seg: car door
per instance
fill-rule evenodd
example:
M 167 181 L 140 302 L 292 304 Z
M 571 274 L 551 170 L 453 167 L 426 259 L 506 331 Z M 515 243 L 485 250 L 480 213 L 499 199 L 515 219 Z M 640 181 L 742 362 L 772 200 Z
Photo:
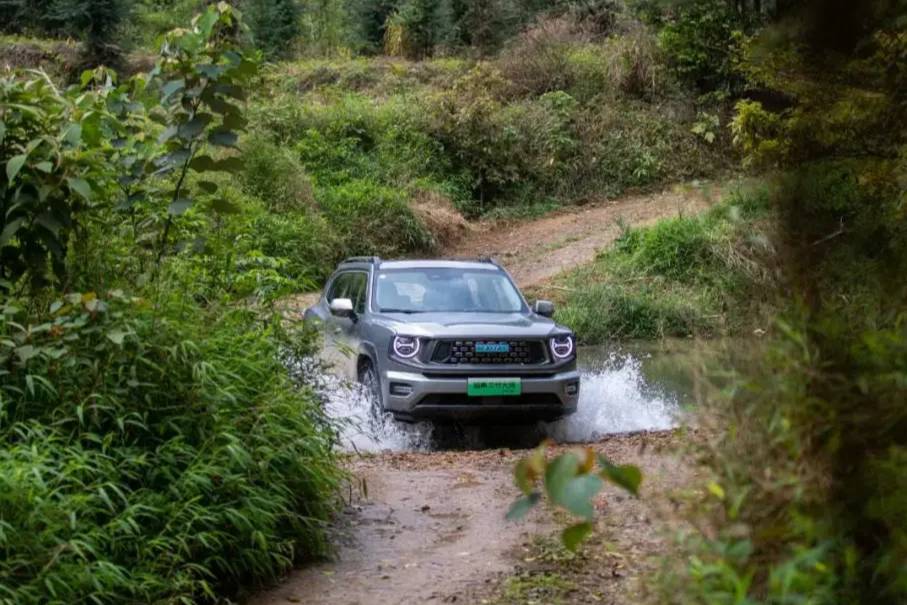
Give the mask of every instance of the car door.
M 331 283 L 326 296 L 326 301 L 329 309 L 331 301 L 340 298 L 346 298 L 352 300 L 355 317 L 339 317 L 329 313 L 326 318 L 325 345 L 327 359 L 343 377 L 355 380 L 357 376 L 356 363 L 360 340 L 360 322 L 366 311 L 368 291 L 368 272 L 360 270 L 350 270 L 339 273 Z

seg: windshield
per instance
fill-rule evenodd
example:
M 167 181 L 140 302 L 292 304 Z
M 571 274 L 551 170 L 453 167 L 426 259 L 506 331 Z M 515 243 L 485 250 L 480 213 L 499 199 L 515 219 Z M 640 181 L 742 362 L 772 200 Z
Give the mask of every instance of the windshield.
M 524 304 L 521 296 L 507 276 L 499 271 L 478 269 L 474 270 L 449 268 L 419 268 L 415 269 L 384 270 L 378 273 L 375 305 L 383 312 L 421 313 L 440 312 L 466 312 L 511 313 L 524 311 Z

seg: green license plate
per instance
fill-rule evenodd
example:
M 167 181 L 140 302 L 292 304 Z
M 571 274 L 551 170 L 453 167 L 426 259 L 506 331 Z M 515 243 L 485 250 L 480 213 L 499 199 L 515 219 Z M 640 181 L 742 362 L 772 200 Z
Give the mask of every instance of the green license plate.
M 471 397 L 476 396 L 517 396 L 521 394 L 521 378 L 469 378 L 468 383 L 467 395 Z

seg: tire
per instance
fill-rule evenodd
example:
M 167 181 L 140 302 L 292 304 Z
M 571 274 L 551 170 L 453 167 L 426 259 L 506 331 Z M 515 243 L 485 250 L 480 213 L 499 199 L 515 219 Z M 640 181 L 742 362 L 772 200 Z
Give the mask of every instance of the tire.
M 379 426 L 384 412 L 383 395 L 381 385 L 380 377 L 373 363 L 369 360 L 364 360 L 360 365 L 358 373 L 358 380 L 365 388 L 369 397 L 369 418 L 375 427 Z

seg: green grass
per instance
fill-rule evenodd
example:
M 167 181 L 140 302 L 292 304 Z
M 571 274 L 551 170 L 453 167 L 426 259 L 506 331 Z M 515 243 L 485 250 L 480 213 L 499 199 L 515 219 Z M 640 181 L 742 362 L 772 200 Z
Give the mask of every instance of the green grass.
M 573 271 L 561 280 L 567 293 L 557 315 L 558 320 L 574 328 L 584 344 L 595 344 L 617 339 L 725 335 L 759 327 L 762 315 L 772 304 L 763 294 L 773 278 L 770 269 L 773 250 L 769 237 L 768 211 L 765 191 L 741 190 L 702 216 L 666 219 L 651 227 L 627 230 L 610 250 L 603 253 L 591 264 Z
M 556 572 L 538 573 L 526 573 L 508 578 L 505 584 L 502 598 L 499 603 L 544 603 L 553 605 L 566 602 L 570 592 L 574 589 L 574 584 Z

